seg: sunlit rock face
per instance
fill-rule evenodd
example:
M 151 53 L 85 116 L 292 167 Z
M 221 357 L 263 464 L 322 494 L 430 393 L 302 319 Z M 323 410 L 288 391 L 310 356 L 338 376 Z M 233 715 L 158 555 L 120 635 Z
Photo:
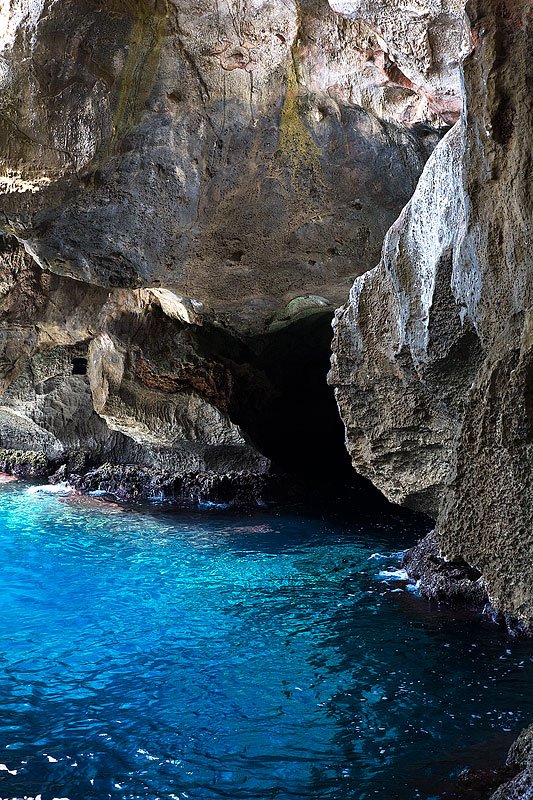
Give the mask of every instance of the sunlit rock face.
M 469 48 L 469 31 L 464 12 L 464 0 L 421 0 L 414 2 L 402 0 L 392 3 L 375 2 L 371 0 L 329 0 L 331 8 L 352 20 L 363 20 L 375 33 L 382 48 L 374 61 L 382 68 L 384 78 L 416 90 L 428 107 L 451 123 L 457 121 L 461 106 L 461 97 L 459 75 L 459 64 Z
M 355 282 L 347 305 L 337 313 L 331 378 L 346 427 L 348 445 L 356 469 L 369 476 L 391 499 L 417 507 L 437 517 L 437 540 L 446 558 L 463 559 L 481 572 L 494 606 L 531 624 L 533 614 L 532 579 L 533 513 L 531 473 L 532 456 L 531 213 L 532 72 L 527 52 L 531 34 L 531 5 L 523 1 L 510 4 L 468 4 L 471 52 L 464 62 L 465 115 L 439 144 L 427 164 L 414 196 L 386 236 L 380 264 Z
M 3 449 L 43 452 L 51 467 L 66 463 L 69 469 L 78 472 L 105 462 L 140 464 L 157 469 L 191 472 L 246 470 L 262 473 L 268 469 L 268 460 L 258 452 L 228 414 L 235 390 L 230 366 L 203 346 L 195 325 L 166 316 L 156 296 L 146 290 L 105 289 L 42 271 L 12 240 L 5 242 L 0 256 L 4 285 L 0 286 L 0 312 L 2 316 L 2 340 L 0 426 L 0 444 Z

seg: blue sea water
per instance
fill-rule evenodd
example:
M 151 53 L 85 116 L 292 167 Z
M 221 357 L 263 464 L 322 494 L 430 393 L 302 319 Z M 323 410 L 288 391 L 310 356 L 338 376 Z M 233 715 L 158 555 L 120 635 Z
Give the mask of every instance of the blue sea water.
M 126 510 L 98 501 L 36 493 L 19 484 L 0 486 L 1 615 L 0 682 L 0 798 L 164 800 L 270 800 L 411 800 L 438 796 L 461 766 L 493 766 L 517 731 L 530 721 L 533 712 L 531 651 L 527 642 L 507 638 L 497 627 L 472 617 L 431 609 L 400 580 L 398 552 L 424 532 L 418 523 L 388 511 L 323 519 L 320 515 L 295 511 L 262 510 L 251 516 L 212 511 L 179 513 Z

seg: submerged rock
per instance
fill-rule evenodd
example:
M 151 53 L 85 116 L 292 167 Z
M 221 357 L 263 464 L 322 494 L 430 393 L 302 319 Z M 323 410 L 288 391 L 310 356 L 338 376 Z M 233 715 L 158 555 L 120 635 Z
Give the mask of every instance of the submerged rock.
M 532 800 L 533 796 L 533 725 L 529 725 L 520 735 L 510 748 L 506 764 L 508 768 L 520 771 L 512 779 L 504 784 L 491 796 L 490 800 Z
M 459 776 L 457 791 L 446 792 L 442 800 L 532 800 L 533 796 L 533 726 L 529 726 L 519 736 L 510 748 L 505 765 L 489 768 L 485 770 L 467 770 Z

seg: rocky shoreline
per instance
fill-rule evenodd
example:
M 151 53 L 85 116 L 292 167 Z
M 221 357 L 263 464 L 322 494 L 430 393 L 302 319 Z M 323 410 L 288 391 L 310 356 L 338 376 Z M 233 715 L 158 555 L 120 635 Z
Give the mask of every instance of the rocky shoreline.
M 406 551 L 403 558 L 402 564 L 410 578 L 416 582 L 419 590 L 422 595 L 432 601 L 449 603 L 453 606 L 475 610 L 482 610 L 488 602 L 488 595 L 480 572 L 462 560 L 450 561 L 442 557 L 434 532 L 432 531 L 412 548 Z
M 240 509 L 253 507 L 261 502 L 266 481 L 265 474 L 243 471 L 238 471 L 222 474 L 210 471 L 183 473 L 170 470 L 163 472 L 155 472 L 143 466 L 105 464 L 82 475 L 68 475 L 68 482 L 76 489 L 87 493 L 96 491 L 105 492 L 123 501 L 141 501 L 166 500 L 178 506 L 192 506 L 202 504 L 229 506 Z M 59 476 L 52 476 L 52 480 L 57 480 Z
M 505 764 L 481 770 L 466 770 L 459 776 L 456 788 L 444 794 L 441 800 L 531 800 L 533 796 L 533 724 L 522 731 L 509 749 Z
M 143 502 L 167 500 L 176 506 L 192 506 L 200 504 L 226 505 L 240 509 L 253 507 L 262 501 L 268 478 L 267 474 L 245 470 L 220 473 L 214 471 L 186 472 L 169 469 L 157 471 L 144 465 L 106 463 L 96 467 L 78 472 L 70 469 L 65 463 L 59 465 L 47 459 L 43 452 L 0 449 L 0 472 L 25 480 L 46 479 L 52 484 L 66 483 L 82 493 L 101 492 L 123 502 Z
M 512 636 L 520 635 L 533 636 L 533 632 L 524 622 L 513 616 L 496 610 L 491 603 L 491 599 L 481 572 L 460 558 L 454 560 L 443 557 L 434 531 L 431 532 L 403 554 L 402 565 L 410 579 L 414 581 L 421 595 L 434 603 L 444 603 L 456 609 L 466 609 L 475 612 L 480 612 L 502 627 Z
M 51 473 L 51 464 L 44 454 L 40 451 L 26 450 L 19 450 L 2 448 L 0 451 L 0 472 L 23 479 L 45 478 Z
M 5 449 L 0 449 L 0 472 L 24 480 L 46 479 L 52 484 L 64 483 L 84 494 L 98 493 L 125 503 L 167 502 L 177 508 L 211 505 L 241 509 L 253 509 L 267 500 L 282 502 L 290 497 L 301 496 L 303 485 L 295 475 L 283 475 L 273 471 L 231 470 L 220 472 L 212 470 L 190 471 L 172 468 L 164 469 L 142 464 L 115 464 L 108 462 L 88 468 L 77 462 L 74 454 L 68 462 L 59 463 L 48 458 L 41 451 Z M 533 631 L 519 619 L 494 609 L 481 572 L 462 559 L 445 559 L 433 530 L 403 554 L 402 566 L 422 597 L 433 603 L 447 605 L 451 608 L 481 613 L 513 636 L 520 635 L 533 636 Z
M 448 605 L 453 609 L 467 610 L 481 614 L 500 626 L 507 635 L 533 637 L 533 630 L 528 628 L 519 620 L 495 610 L 490 603 L 489 595 L 481 573 L 461 559 L 448 561 L 442 556 L 434 531 L 431 532 L 403 554 L 402 565 L 422 596 L 431 603 Z M 505 764 L 481 770 L 466 770 L 459 776 L 456 788 L 444 795 L 442 800 L 533 800 L 533 724 L 522 731 L 509 750 Z

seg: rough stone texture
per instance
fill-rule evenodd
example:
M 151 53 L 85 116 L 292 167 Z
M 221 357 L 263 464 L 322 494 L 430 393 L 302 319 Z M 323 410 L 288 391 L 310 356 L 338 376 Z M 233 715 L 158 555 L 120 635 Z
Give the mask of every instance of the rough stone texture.
M 238 467 L 261 473 L 268 469 L 268 460 L 259 454 L 227 414 L 233 391 L 233 377 L 228 365 L 204 352 L 197 332 L 203 330 L 163 312 L 160 297 L 144 290 L 106 290 L 44 272 L 11 240 L 3 240 L 4 283 L 0 300 L 5 340 L 0 372 L 3 389 L 0 408 L 0 441 L 3 448 L 40 451 L 51 465 L 62 461 L 75 471 L 110 460 L 116 463 L 142 463 L 153 468 L 193 471 L 217 470 L 224 473 Z
M 437 147 L 428 162 L 413 197 L 387 235 L 380 265 L 355 281 L 348 305 L 337 313 L 331 378 L 346 427 L 348 445 L 355 468 L 372 479 L 386 495 L 437 516 L 436 537 L 441 555 L 452 561 L 464 560 L 482 574 L 493 606 L 531 625 L 533 621 L 533 505 L 531 473 L 533 447 L 531 297 L 531 199 L 530 192 L 533 95 L 531 91 L 531 5 L 523 0 L 512 3 L 468 3 L 471 51 L 464 64 L 465 114 Z
M 533 796 L 533 768 L 531 762 L 525 769 L 521 770 L 517 776 L 502 786 L 491 796 L 490 800 L 532 800 Z
M 119 466 L 107 463 L 80 476 L 74 474 L 70 474 L 70 483 L 76 488 L 86 492 L 101 492 L 124 501 L 138 501 L 169 500 L 184 505 L 195 505 L 199 503 L 221 505 L 230 505 L 241 508 L 251 508 L 262 499 L 265 482 L 265 476 L 259 473 L 229 470 L 223 474 L 216 472 L 159 470 L 155 473 L 145 468 L 129 465 Z
M 2 448 L 0 450 L 0 470 L 5 473 L 25 479 L 34 478 L 41 478 L 47 475 L 49 468 L 49 462 L 42 451 L 22 450 L 13 450 Z
M 330 0 L 331 7 L 349 18 L 362 20 L 376 32 L 383 50 L 383 67 L 387 74 L 394 76 L 406 86 L 415 85 L 430 107 L 450 121 L 455 122 L 461 107 L 461 99 L 458 78 L 458 67 L 461 59 L 468 50 L 469 31 L 464 12 L 464 0 L 426 0 L 414 3 L 410 0 L 400 0 L 393 3 L 381 3 L 374 0 Z
M 347 429 L 347 444 L 356 468 L 368 477 L 395 502 L 404 503 L 435 515 L 453 463 L 457 433 L 463 414 L 464 401 L 482 356 L 480 344 L 471 324 L 466 320 L 461 325 L 460 312 L 450 286 L 453 268 L 452 253 L 461 196 L 457 194 L 463 147 L 462 129 L 454 126 L 430 158 L 414 196 L 386 236 L 381 264 L 361 277 L 352 287 L 349 305 L 337 313 L 331 381 L 335 384 L 338 404 Z
M 372 30 L 362 22 L 350 21 L 334 13 L 325 0 L 279 3 L 201 0 L 132 0 L 122 3 L 87 0 L 12 0 L 2 5 L 4 31 L 1 69 L 0 188 L 4 224 L 45 269 L 106 287 L 157 287 L 192 300 L 236 330 L 258 332 L 274 313 L 298 296 L 314 295 L 335 305 L 345 299 L 353 278 L 376 263 L 384 233 L 412 193 L 425 160 L 439 137 L 435 129 L 446 121 L 428 107 L 416 86 L 405 86 L 382 74 L 376 63 L 379 46 Z
M 488 598 L 480 573 L 461 560 L 453 562 L 442 557 L 433 531 L 414 547 L 404 553 L 403 564 L 409 576 L 416 581 L 421 594 L 431 600 L 438 602 L 444 601 L 455 606 L 481 610 L 487 602 Z
M 260 0 L 160 0 L 115 2 L 92 0 L 8 0 L 0 5 L 0 223 L 6 235 L 2 241 L 0 289 L 0 446 L 42 452 L 52 468 L 63 462 L 75 473 L 107 462 L 172 473 L 265 473 L 269 464 L 252 442 L 255 418 L 276 391 L 251 352 L 260 338 L 333 307 L 345 298 L 354 277 L 375 264 L 385 232 L 412 193 L 424 164 L 449 121 L 449 113 L 428 100 L 425 83 L 406 82 L 371 25 L 336 14 L 325 0 L 271 3 Z M 447 80 L 458 82 L 453 65 Z M 87 360 L 87 371 L 74 368 Z

